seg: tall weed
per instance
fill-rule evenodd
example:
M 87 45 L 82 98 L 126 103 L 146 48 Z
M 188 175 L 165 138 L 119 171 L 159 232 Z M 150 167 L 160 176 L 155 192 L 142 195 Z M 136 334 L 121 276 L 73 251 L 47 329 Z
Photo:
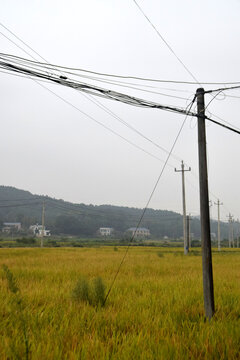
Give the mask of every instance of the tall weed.
M 79 279 L 76 284 L 72 291 L 72 299 L 76 301 L 89 302 L 89 283 L 87 279 L 83 277 Z
M 98 277 L 92 280 L 92 282 L 88 282 L 90 281 L 82 276 L 77 282 L 75 286 L 72 291 L 72 299 L 78 302 L 84 302 L 94 306 L 102 306 L 104 305 L 105 293 L 105 286 L 101 277 Z
M 24 342 L 25 350 L 25 359 L 28 360 L 29 358 L 29 352 L 30 348 L 27 330 L 27 324 L 26 315 L 24 309 L 23 299 L 21 295 L 19 287 L 18 287 L 16 279 L 14 278 L 13 274 L 7 266 L 7 265 L 3 264 L 2 268 L 5 275 L 6 281 L 7 279 L 8 288 L 13 295 L 13 300 L 17 309 L 17 313 L 19 314 L 19 320 Z M 21 356 L 17 355 L 15 352 L 15 350 L 13 346 L 12 348 L 15 358 L 21 358 Z

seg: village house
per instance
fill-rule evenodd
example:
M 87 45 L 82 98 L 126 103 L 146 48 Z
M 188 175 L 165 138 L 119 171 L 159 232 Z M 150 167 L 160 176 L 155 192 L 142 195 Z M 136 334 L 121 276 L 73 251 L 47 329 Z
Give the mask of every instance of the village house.
M 111 236 L 113 233 L 114 229 L 109 227 L 103 227 L 99 229 L 99 234 L 102 236 Z
M 12 231 L 17 232 L 21 230 L 21 223 L 17 222 L 4 222 L 3 225 L 2 232 L 9 233 Z
M 127 230 L 127 233 L 130 233 L 132 237 L 135 233 L 135 237 L 142 238 L 150 237 L 150 233 L 149 229 L 145 228 L 140 228 L 132 227 Z
M 30 231 L 34 233 L 33 234 L 37 237 L 41 237 L 43 235 L 44 237 L 49 236 L 51 236 L 50 230 L 47 230 L 44 225 L 44 227 L 41 225 L 35 224 L 37 225 L 31 225 L 29 228 Z

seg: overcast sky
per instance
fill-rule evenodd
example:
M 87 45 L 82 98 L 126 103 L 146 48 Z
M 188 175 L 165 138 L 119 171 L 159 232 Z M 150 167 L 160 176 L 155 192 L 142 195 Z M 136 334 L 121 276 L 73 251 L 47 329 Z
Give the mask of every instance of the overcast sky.
M 163 162 L 145 153 L 103 127 L 32 80 L 1 73 L 0 140 L 1 159 L 0 184 L 7 185 L 76 203 L 107 204 L 135 207 L 145 206 L 163 166 Z M 133 0 L 67 0 L 37 0 L 0 0 L 1 8 L 0 22 L 10 30 L 50 63 L 106 73 L 169 80 L 193 81 L 192 78 L 142 15 Z M 205 0 L 201 1 L 179 0 L 158 1 L 154 0 L 138 0 L 139 4 L 160 33 L 185 65 L 200 82 L 229 82 L 240 81 L 240 51 L 239 47 L 240 29 L 239 19 L 240 0 Z M 222 220 L 226 221 L 226 216 L 230 211 L 236 218 L 240 217 L 239 167 L 240 139 L 238 135 L 213 124 L 207 123 L 207 133 L 210 199 L 214 202 L 219 198 L 224 204 L 221 208 Z M 187 213 L 199 214 L 197 129 L 195 118 L 188 117 L 174 150 L 175 157 L 171 157 L 150 204 L 152 208 L 182 212 L 181 175 L 174 172 L 174 167 L 180 169 L 181 159 L 193 169 L 186 174 Z M 160 110 L 138 108 L 109 100 L 97 99 L 122 119 L 159 145 L 170 150 L 184 119 L 183 115 L 170 113 Z M 166 160 L 167 154 L 126 127 L 77 91 L 56 85 L 40 83 L 52 91 L 131 142 L 160 159 Z M 146 83 L 154 91 L 182 98 L 164 96 L 117 86 L 115 90 L 163 104 L 186 108 L 199 85 Z M 240 96 L 240 90 L 230 90 L 220 95 L 211 102 L 207 110 L 207 115 L 218 116 L 236 127 L 240 127 L 239 114 L 240 98 L 228 96 Z M 39 57 L 0 25 L 0 52 L 13 54 L 31 59 L 30 55 L 42 62 Z M 211 209 L 212 217 L 217 217 L 217 207 Z M 110 88 L 108 83 L 98 83 L 101 87 Z M 206 105 L 213 99 L 209 94 L 206 98 Z M 212 85 L 204 85 L 205 89 L 217 88 Z M 24 53 L 16 44 L 31 54 Z M 136 84 L 134 80 L 127 81 Z

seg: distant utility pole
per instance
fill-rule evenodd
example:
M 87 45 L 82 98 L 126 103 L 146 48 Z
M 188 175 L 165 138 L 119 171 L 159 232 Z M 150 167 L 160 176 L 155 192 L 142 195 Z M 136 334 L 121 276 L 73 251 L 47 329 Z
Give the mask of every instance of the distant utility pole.
M 184 246 L 184 253 L 185 255 L 188 254 L 188 249 L 189 249 L 187 245 L 187 233 L 186 216 L 186 208 L 185 191 L 185 183 L 184 172 L 187 171 L 191 171 L 191 170 L 190 166 L 189 169 L 185 169 L 183 161 L 181 163 L 181 170 L 177 170 L 175 167 L 175 172 L 181 172 L 182 174 L 182 189 L 183 207 L 183 228 Z
M 211 319 L 215 311 L 214 300 L 213 277 L 212 268 L 212 260 L 211 243 L 210 228 L 209 205 L 208 182 L 207 164 L 206 147 L 205 115 L 204 88 L 198 88 L 196 94 L 197 100 L 198 122 L 198 141 L 199 163 L 200 206 L 201 228 L 202 261 L 203 277 L 203 284 L 204 302 L 205 314 L 208 319 Z
M 211 209 L 212 210 L 213 203 L 212 200 L 209 200 L 209 211 L 210 225 L 210 236 L 212 241 L 211 225 L 212 213 Z
M 217 202 L 218 203 L 213 203 L 218 206 L 218 251 L 222 250 L 221 249 L 221 245 L 220 240 L 221 242 L 220 229 L 220 206 L 224 204 L 222 203 L 220 203 L 219 198 Z
M 41 239 L 41 247 L 43 247 L 44 230 L 45 228 L 45 200 L 43 200 L 42 211 L 42 224 Z
M 233 230 L 233 216 L 229 213 L 228 217 L 229 229 L 229 248 L 232 247 L 234 247 Z
M 234 240 L 234 225 L 233 227 L 234 222 L 234 218 L 232 216 L 232 223 L 231 230 L 232 244 L 233 249 L 235 247 Z
M 239 248 L 239 219 L 237 219 L 237 248 Z
M 190 214 L 188 214 L 186 219 L 187 221 L 187 247 L 189 251 L 191 247 L 191 243 L 190 230 L 190 224 L 191 218 Z
M 210 221 L 211 223 L 211 217 L 212 219 L 211 212 L 211 211 L 213 204 L 212 200 L 209 200 L 209 213 Z

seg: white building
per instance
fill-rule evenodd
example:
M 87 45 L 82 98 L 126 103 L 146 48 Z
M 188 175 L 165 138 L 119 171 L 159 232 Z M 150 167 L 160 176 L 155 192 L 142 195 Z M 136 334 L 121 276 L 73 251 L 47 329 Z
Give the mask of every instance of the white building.
M 133 236 L 135 233 L 135 237 L 138 237 L 143 238 L 148 237 L 150 236 L 150 232 L 149 229 L 145 228 L 138 228 L 132 227 L 134 228 L 130 228 L 126 231 L 129 233 Z
M 50 230 L 47 230 L 44 225 L 44 229 L 42 225 L 35 224 L 37 225 L 31 225 L 29 228 L 29 230 L 33 232 L 33 234 L 37 237 L 41 237 L 43 235 L 44 237 L 49 236 L 51 236 Z
M 112 228 L 107 227 L 103 227 L 99 229 L 99 232 L 101 236 L 111 236 L 113 233 L 114 229 Z
M 4 222 L 3 225 L 2 232 L 9 233 L 12 231 L 17 231 L 21 230 L 21 223 L 17 222 L 7 223 L 9 222 Z

